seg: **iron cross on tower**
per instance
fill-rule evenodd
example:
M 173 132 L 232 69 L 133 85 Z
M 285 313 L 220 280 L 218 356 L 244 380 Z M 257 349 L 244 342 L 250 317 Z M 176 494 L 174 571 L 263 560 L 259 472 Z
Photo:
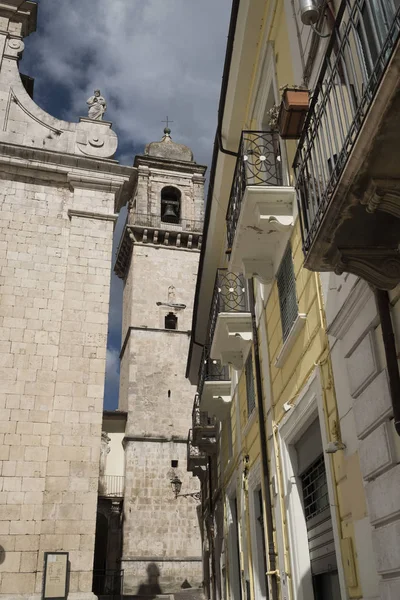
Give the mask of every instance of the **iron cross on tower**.
M 173 123 L 175 121 L 169 120 L 169 118 L 170 117 L 166 116 L 166 120 L 163 120 L 162 123 L 166 123 L 166 128 L 169 128 L 169 123 Z

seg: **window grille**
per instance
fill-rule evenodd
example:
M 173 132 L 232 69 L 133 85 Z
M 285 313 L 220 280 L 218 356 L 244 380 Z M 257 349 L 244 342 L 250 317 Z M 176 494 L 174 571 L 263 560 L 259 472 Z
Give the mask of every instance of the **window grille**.
M 296 287 L 293 262 L 290 244 L 289 244 L 285 252 L 279 269 L 277 275 L 277 280 L 281 317 L 283 336 L 283 341 L 285 341 L 298 314 L 298 307 L 296 295 Z
M 251 350 L 245 364 L 246 391 L 247 397 L 247 406 L 248 416 L 250 416 L 255 407 L 255 393 L 253 371 L 253 366 L 252 353 Z
M 303 494 L 303 502 L 306 521 L 307 521 L 323 511 L 329 504 L 326 473 L 324 461 L 324 457 L 322 454 L 318 459 L 313 462 L 303 473 L 300 477 L 301 478 Z

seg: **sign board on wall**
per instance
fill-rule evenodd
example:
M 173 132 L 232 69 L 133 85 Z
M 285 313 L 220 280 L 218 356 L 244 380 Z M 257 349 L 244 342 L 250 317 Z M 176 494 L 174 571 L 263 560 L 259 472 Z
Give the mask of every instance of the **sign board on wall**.
M 43 600 L 66 600 L 68 592 L 68 552 L 44 552 L 44 569 L 43 592 L 42 596 Z

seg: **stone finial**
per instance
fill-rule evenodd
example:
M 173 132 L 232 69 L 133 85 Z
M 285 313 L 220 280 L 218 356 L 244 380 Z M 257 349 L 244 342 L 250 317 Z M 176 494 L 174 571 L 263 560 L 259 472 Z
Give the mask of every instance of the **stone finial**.
M 101 94 L 100 90 L 94 90 L 94 95 L 90 97 L 87 101 L 89 108 L 88 113 L 88 117 L 93 120 L 97 120 L 99 121 L 103 120 L 103 116 L 106 111 L 107 107 L 106 102 L 104 98 Z

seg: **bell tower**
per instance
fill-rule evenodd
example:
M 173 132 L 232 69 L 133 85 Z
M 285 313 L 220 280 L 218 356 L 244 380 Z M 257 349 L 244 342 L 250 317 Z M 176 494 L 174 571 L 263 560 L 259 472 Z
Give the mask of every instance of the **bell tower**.
M 162 140 L 148 144 L 143 154 L 135 157 L 136 175 L 133 194 L 128 204 L 128 216 L 117 255 L 115 271 L 124 281 L 120 392 L 119 409 L 128 412 L 125 440 L 125 486 L 122 567 L 124 571 L 124 594 L 132 595 L 163 594 L 179 591 L 182 587 L 200 587 L 202 580 L 201 545 L 195 499 L 176 497 L 171 488 L 171 479 L 178 476 L 182 483 L 182 493 L 198 491 L 197 481 L 186 472 L 186 441 L 191 422 L 192 402 L 196 391 L 185 378 L 185 373 L 203 223 L 204 183 L 205 167 L 195 163 L 190 148 L 172 141 L 169 128 L 165 128 Z

